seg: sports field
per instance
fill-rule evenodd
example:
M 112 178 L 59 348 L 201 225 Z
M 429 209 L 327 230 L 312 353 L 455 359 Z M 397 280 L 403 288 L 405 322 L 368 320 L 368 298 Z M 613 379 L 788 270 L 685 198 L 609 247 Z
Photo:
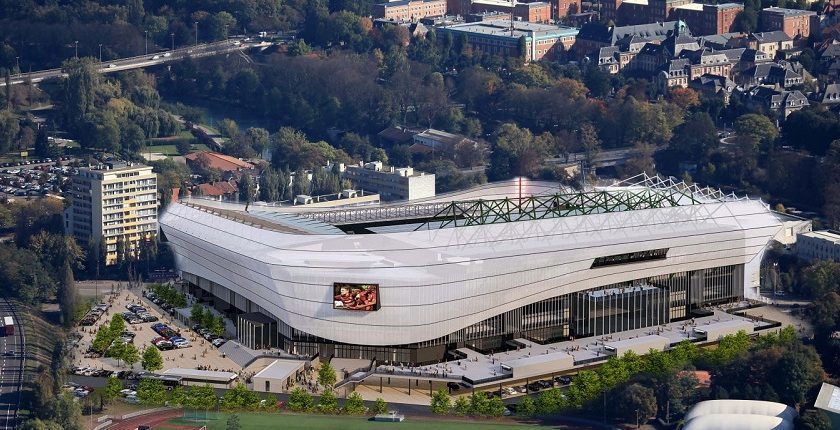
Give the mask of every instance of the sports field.
M 369 429 L 382 430 L 396 428 L 400 430 L 480 430 L 523 429 L 534 425 L 517 423 L 506 420 L 498 423 L 490 421 L 471 422 L 466 420 L 452 421 L 433 419 L 408 418 L 403 423 L 373 422 L 367 417 L 280 414 L 247 413 L 239 413 L 239 419 L 242 430 L 282 429 L 287 430 L 365 430 Z M 154 427 L 161 429 L 176 429 L 183 430 L 200 428 L 203 424 L 207 426 L 207 430 L 226 430 L 227 414 L 220 414 L 210 413 L 206 422 L 198 422 L 181 418 L 170 420 L 165 424 Z

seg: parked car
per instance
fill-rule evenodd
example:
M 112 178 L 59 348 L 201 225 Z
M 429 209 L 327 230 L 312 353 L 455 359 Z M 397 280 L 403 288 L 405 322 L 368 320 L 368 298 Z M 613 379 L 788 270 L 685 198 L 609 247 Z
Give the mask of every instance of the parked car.
M 447 385 L 448 388 L 454 391 L 456 391 L 460 389 L 460 385 L 458 383 L 454 382 L 448 382 Z
M 226 343 L 226 340 L 222 338 L 217 338 L 212 341 L 212 345 L 217 348 L 220 347 Z
M 563 375 L 564 376 L 558 376 L 554 378 L 555 380 L 558 385 L 567 385 L 571 384 L 572 380 L 571 377 Z
M 541 386 L 541 388 L 545 389 L 552 388 L 553 386 L 553 381 L 549 380 L 541 380 L 536 382 Z
M 537 392 L 541 390 L 542 386 L 537 382 L 533 382 L 529 384 L 528 383 L 527 388 L 528 390 L 533 392 Z

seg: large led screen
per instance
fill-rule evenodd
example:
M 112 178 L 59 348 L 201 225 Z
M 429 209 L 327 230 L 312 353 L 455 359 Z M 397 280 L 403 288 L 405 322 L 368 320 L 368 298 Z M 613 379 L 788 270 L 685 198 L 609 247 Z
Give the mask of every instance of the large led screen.
M 338 309 L 360 311 L 375 311 L 379 309 L 378 290 L 378 284 L 335 283 L 334 284 L 334 309 Z

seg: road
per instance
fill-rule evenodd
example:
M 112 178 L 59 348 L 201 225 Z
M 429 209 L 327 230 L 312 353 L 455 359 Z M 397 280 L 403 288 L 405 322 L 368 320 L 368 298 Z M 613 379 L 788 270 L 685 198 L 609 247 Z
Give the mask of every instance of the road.
M 231 39 L 218 42 L 197 45 L 181 48 L 171 51 L 150 54 L 102 62 L 98 69 L 99 73 L 107 73 L 155 66 L 188 58 L 198 58 L 219 55 L 247 49 L 265 47 L 272 44 L 268 42 L 243 42 L 237 39 Z M 60 69 L 50 69 L 46 70 L 18 74 L 11 77 L 11 85 L 19 84 L 29 81 L 36 83 L 46 80 L 67 76 Z M 0 87 L 5 86 L 5 82 L 0 81 Z
M 0 429 L 8 430 L 15 429 L 18 423 L 18 413 L 21 397 L 23 374 L 23 358 L 25 354 L 25 348 L 24 333 L 21 329 L 19 321 L 12 304 L 5 299 L 0 299 L 0 317 L 13 316 L 15 331 L 14 335 L 0 337 L 2 356 L 0 363 Z M 6 356 L 6 352 L 13 352 L 14 356 Z

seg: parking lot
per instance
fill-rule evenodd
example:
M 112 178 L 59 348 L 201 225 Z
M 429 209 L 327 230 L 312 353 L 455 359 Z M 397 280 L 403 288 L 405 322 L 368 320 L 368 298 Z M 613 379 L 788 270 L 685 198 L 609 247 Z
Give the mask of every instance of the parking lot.
M 131 367 L 112 358 L 101 357 L 91 352 L 92 342 L 97 330 L 105 324 L 108 324 L 113 316 L 118 313 L 128 317 L 126 323 L 126 332 L 122 340 L 132 342 L 140 351 L 141 356 L 144 348 L 157 346 L 163 358 L 163 371 L 172 368 L 182 368 L 232 371 L 238 373 L 241 369 L 230 359 L 221 355 L 211 342 L 174 319 L 159 306 L 132 291 L 124 291 L 111 295 L 106 295 L 103 303 L 93 306 L 102 309 L 100 318 L 88 321 L 91 325 L 81 325 L 74 330 L 74 347 L 71 353 L 72 373 L 90 376 L 106 376 L 100 370 L 110 371 L 129 370 L 140 372 L 142 368 L 139 362 Z M 136 312 L 129 310 L 133 305 Z M 143 307 L 142 311 L 135 306 Z
M 0 164 L 0 199 L 15 199 L 45 196 L 50 193 L 60 195 L 68 183 L 70 176 L 76 172 L 75 168 L 58 164 L 67 164 L 73 160 L 69 157 L 61 157 L 57 159 L 49 158 L 15 162 L 8 162 Z

